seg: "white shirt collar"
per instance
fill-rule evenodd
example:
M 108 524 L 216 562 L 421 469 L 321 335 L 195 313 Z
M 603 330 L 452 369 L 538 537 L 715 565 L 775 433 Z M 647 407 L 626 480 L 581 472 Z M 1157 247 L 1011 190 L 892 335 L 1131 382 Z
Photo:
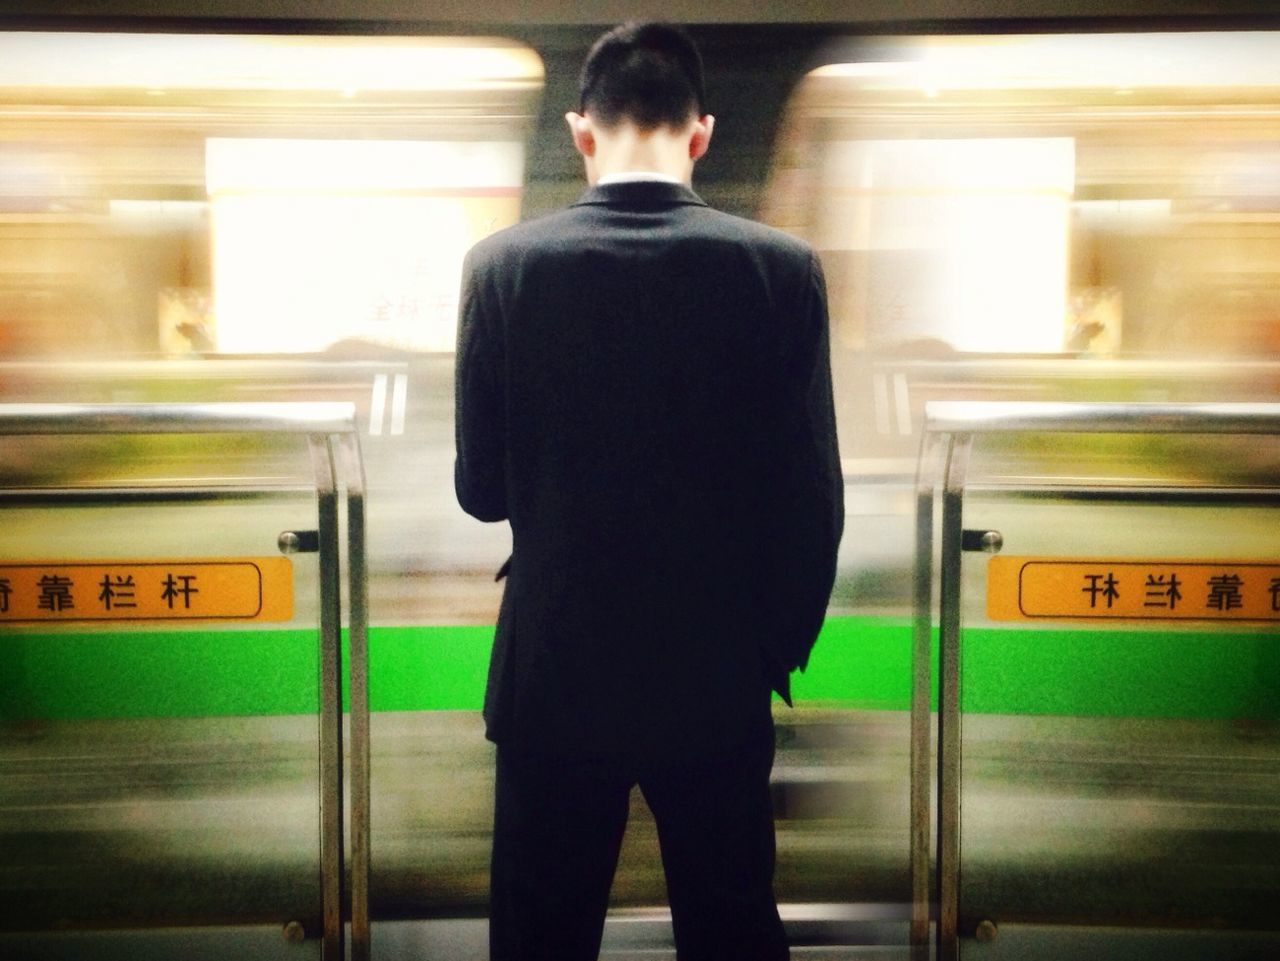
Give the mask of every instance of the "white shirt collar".
M 682 183 L 679 179 L 664 173 L 651 171 L 626 171 L 605 175 L 597 179 L 596 185 L 601 186 L 620 183 L 645 182 L 660 182 L 676 184 Z

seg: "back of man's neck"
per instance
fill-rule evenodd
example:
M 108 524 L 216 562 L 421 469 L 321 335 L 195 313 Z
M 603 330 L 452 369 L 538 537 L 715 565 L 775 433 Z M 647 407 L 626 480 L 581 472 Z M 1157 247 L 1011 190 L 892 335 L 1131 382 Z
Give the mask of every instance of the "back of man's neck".
M 633 124 L 622 124 L 615 128 L 597 130 L 595 136 L 596 148 L 592 166 L 594 175 L 593 183 L 598 183 L 601 179 L 643 174 L 650 179 L 662 178 L 687 185 L 691 184 L 693 163 L 689 156 L 688 141 L 678 133 L 665 128 L 642 131 Z

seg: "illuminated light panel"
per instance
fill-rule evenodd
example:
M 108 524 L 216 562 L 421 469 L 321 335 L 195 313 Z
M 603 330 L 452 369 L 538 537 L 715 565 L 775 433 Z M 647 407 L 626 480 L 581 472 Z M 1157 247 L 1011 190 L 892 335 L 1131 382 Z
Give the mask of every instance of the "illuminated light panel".
M 989 138 L 983 139 L 838 141 L 829 146 L 824 174 L 824 194 L 828 199 L 817 242 L 821 249 L 865 251 L 869 311 L 867 334 L 872 347 L 936 338 L 958 351 L 999 352 L 1054 352 L 1063 349 L 1064 307 L 1068 282 L 1070 208 L 1074 179 L 1074 142 L 1068 138 Z
M 411 351 L 453 351 L 462 260 L 475 241 L 518 220 L 524 146 L 516 142 L 472 142 L 210 139 L 206 150 L 207 183 L 212 204 L 216 350 L 226 353 L 319 352 L 350 338 Z

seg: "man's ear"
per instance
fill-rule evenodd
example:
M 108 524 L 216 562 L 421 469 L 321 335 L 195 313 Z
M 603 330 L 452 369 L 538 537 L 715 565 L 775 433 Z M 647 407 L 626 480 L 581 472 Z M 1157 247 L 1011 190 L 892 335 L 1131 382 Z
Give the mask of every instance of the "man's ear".
M 585 158 L 589 158 L 594 155 L 596 147 L 594 135 L 590 121 L 583 115 L 571 111 L 565 114 L 565 119 L 569 127 L 575 149 Z
M 701 117 L 695 122 L 692 135 L 689 144 L 689 153 L 690 159 L 695 161 L 701 158 L 708 150 L 713 130 L 715 120 L 714 116 L 708 114 Z

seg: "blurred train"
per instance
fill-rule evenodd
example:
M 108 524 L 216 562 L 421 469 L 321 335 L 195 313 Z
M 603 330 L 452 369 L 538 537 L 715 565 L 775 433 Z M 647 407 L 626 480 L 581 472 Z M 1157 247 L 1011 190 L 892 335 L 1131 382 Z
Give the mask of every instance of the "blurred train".
M 574 199 L 583 179 L 559 116 L 574 105 L 576 67 L 602 26 L 643 8 L 585 14 L 552 4 L 360 6 L 335 1 L 215 15 L 195 4 L 103 4 L 95 13 L 38 3 L 0 14 L 0 403 L 342 399 L 356 403 L 368 480 L 373 724 L 372 906 L 377 957 L 482 958 L 491 781 L 478 710 L 509 532 L 465 518 L 452 500 L 452 352 L 460 259 L 475 239 Z M 908 738 L 915 462 L 925 401 L 937 399 L 1280 401 L 1280 39 L 1257 4 L 1035 4 L 1012 20 L 1001 3 L 902 8 L 817 3 L 740 12 L 733 4 L 664 5 L 702 44 L 718 138 L 694 180 L 710 204 L 794 231 L 818 247 L 827 271 L 848 521 L 827 625 L 791 709 L 778 708 L 779 898 L 800 957 L 902 957 L 908 929 Z M 1263 958 L 1280 955 L 1280 621 L 1020 624 L 987 619 L 985 561 L 966 560 L 961 926 L 966 957 Z M 292 621 L 258 626 L 12 622 L 0 608 L 0 957 L 319 956 L 315 561 L 297 557 Z M 316 525 L 305 449 L 285 440 L 0 436 L 0 565 L 74 559 L 256 556 L 274 553 L 277 533 Z M 1006 554 L 1280 562 L 1280 439 L 1211 439 L 1191 433 L 1161 438 L 1060 436 L 978 446 L 965 526 L 1002 531 Z M 670 944 L 653 826 L 638 796 L 615 886 L 606 957 L 661 957 Z M 202 497 L 41 499 L 46 490 L 200 489 Z

